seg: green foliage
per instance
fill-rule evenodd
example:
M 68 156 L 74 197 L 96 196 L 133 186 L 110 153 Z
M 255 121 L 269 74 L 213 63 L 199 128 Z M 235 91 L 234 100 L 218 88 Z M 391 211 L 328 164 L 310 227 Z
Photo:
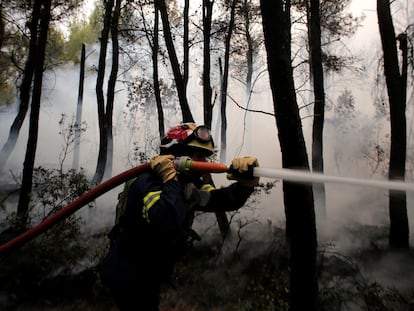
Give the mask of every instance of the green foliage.
M 69 39 L 66 44 L 65 49 L 65 54 L 64 59 L 74 61 L 75 63 L 79 61 L 82 43 L 91 44 L 97 41 L 99 35 L 98 28 L 100 25 L 98 17 L 99 11 L 98 9 L 95 9 L 90 18 L 88 22 L 84 21 L 75 21 L 70 28 L 70 32 Z
M 0 55 L 0 105 L 14 103 L 16 99 L 16 82 L 23 71 L 29 50 L 29 37 L 21 31 L 18 27 L 12 25 L 7 27 L 5 37 Z M 45 69 L 51 69 L 62 61 L 63 57 L 65 44 L 63 35 L 61 31 L 51 25 L 48 34 L 48 38 L 45 59 Z
M 101 28 L 102 29 L 103 28 L 102 17 L 104 13 L 104 9 L 103 2 L 98 0 L 96 0 L 94 9 L 89 17 L 89 25 L 95 30 L 96 36 L 99 36 Z
M 46 68 L 51 68 L 59 64 L 59 63 L 63 57 L 64 53 L 65 45 L 63 34 L 59 30 L 54 27 L 50 27 L 48 35 L 48 38 L 46 52 L 45 58 L 46 56 Z
M 6 51 L 0 51 L 0 106 L 6 104 L 10 104 L 14 96 L 13 97 L 15 90 L 13 84 L 13 68 L 10 64 L 10 54 Z
M 12 291 L 16 296 L 34 295 L 43 281 L 63 271 L 69 272 L 76 263 L 85 257 L 86 249 L 86 243 L 81 239 L 80 230 L 82 219 L 78 216 L 72 214 L 64 220 L 57 223 L 37 238 L 3 258 L 0 267 L 0 290 Z M 29 212 L 29 219 L 31 223 L 38 223 L 51 214 L 60 210 L 69 203 L 73 201 L 91 187 L 82 169 L 78 172 L 73 170 L 66 172 L 60 170 L 37 167 L 34 172 L 34 189 Z M 14 212 L 7 218 L 13 228 L 19 221 Z
M 6 77 L 2 78 L 3 74 L 1 72 L 0 74 L 0 79 L 4 82 L 0 82 L 0 106 L 4 105 L 8 105 L 12 104 L 15 100 L 15 93 L 16 91 L 14 86 Z
M 35 195 L 34 199 L 38 201 L 33 204 L 32 212 L 36 206 L 40 217 L 44 217 L 46 212 L 49 214 L 54 212 L 60 209 L 76 199 L 90 188 L 90 184 L 82 169 L 78 172 L 71 168 L 67 173 L 59 169 L 48 169 L 41 167 L 37 167 L 34 171 L 33 184 L 35 191 Z
M 25 53 L 27 53 L 28 43 L 27 37 L 23 36 L 15 27 L 5 28 L 3 44 L 0 51 L 0 106 L 11 104 L 15 101 L 15 95 L 16 93 L 15 82 L 21 72 L 24 65 Z
M 52 280 L 66 276 L 72 277 L 76 273 L 72 270 L 80 268 L 78 262 L 87 260 L 91 262 L 97 261 L 87 252 L 91 250 L 100 251 L 95 246 L 93 240 L 83 237 L 80 231 L 83 220 L 78 214 L 70 214 L 64 219 L 59 221 L 33 240 L 24 245 L 2 259 L 3 263 L 0 267 L 0 291 L 10 291 L 20 299 L 31 298 L 35 297 L 43 291 L 44 283 L 48 283 Z M 1 233 L 0 240 L 6 241 L 21 233 L 17 228 L 23 228 L 30 227 L 42 221 L 51 215 L 61 210 L 74 201 L 90 189 L 90 183 L 82 169 L 78 171 L 71 169 L 67 171 L 62 170 L 64 160 L 68 151 L 74 144 L 74 133 L 78 130 L 82 130 L 82 125 L 71 124 L 67 126 L 65 122 L 66 116 L 62 115 L 59 134 L 63 137 L 65 145 L 62 149 L 60 160 L 60 168 L 56 169 L 52 168 L 38 167 L 34 169 L 32 194 L 27 217 L 17 217 L 17 213 L 11 213 L 8 217 L 9 229 Z

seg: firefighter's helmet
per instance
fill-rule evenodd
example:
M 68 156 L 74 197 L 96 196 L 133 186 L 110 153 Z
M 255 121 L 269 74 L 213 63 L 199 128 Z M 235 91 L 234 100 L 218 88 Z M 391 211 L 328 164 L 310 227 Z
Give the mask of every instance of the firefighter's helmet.
M 204 125 L 197 126 L 195 123 L 183 123 L 170 129 L 161 141 L 160 150 L 161 154 L 172 154 L 176 156 L 190 155 L 196 151 L 200 151 L 205 152 L 208 157 L 214 153 L 214 143 L 209 128 Z

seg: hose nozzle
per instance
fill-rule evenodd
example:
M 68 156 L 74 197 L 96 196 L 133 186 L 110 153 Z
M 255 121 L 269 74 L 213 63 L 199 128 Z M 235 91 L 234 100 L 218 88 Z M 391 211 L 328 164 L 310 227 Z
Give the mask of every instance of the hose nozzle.
M 177 171 L 181 172 L 182 173 L 189 173 L 191 169 L 193 160 L 188 156 L 183 156 L 176 158 L 174 161 L 174 165 Z

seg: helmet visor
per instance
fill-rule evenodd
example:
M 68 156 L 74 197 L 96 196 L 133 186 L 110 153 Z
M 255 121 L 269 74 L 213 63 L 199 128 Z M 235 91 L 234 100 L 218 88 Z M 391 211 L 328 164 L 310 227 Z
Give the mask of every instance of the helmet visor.
M 214 146 L 213 140 L 209 128 L 204 125 L 203 125 L 196 127 L 193 131 L 183 142 L 187 144 L 194 140 L 204 144 L 206 143 L 210 143 Z

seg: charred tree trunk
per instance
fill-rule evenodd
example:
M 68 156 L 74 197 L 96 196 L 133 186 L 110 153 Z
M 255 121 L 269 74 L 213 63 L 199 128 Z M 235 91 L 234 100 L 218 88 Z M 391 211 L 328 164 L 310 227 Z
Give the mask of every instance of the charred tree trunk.
M 211 69 L 210 46 L 211 32 L 212 14 L 214 3 L 214 1 L 208 0 L 203 0 L 203 44 L 204 42 L 203 51 L 203 100 L 204 124 L 210 128 L 211 128 L 212 124 L 213 104 L 212 101 L 212 91 L 210 75 Z M 225 212 L 216 212 L 215 214 L 220 231 L 223 237 L 224 237 L 228 234 L 230 226 Z M 203 177 L 212 185 L 215 185 L 210 175 L 207 175 Z
M 0 171 L 3 169 L 15 146 L 29 106 L 32 83 L 33 79 L 34 69 L 38 51 L 37 50 L 40 14 L 41 6 L 41 1 L 34 1 L 31 20 L 29 24 L 30 35 L 29 52 L 24 68 L 22 82 L 19 91 L 19 110 L 11 126 L 8 138 L 6 142 L 3 146 L 0 153 Z
M 212 91 L 210 75 L 211 71 L 211 64 L 210 45 L 211 33 L 212 13 L 213 9 L 214 1 L 207 0 L 203 0 L 203 100 L 204 124 L 211 128 L 212 124 L 213 105 L 212 104 Z
M 180 65 L 177 57 L 171 32 L 165 0 L 155 0 L 158 2 L 158 6 L 162 20 L 164 36 L 172 68 L 178 96 L 182 113 L 182 122 L 194 122 L 193 116 L 189 107 L 187 99 L 185 86 L 183 77 L 180 70 Z
M 107 95 L 107 102 L 105 116 L 107 132 L 107 140 L 108 144 L 107 151 L 107 159 L 105 173 L 109 178 L 112 174 L 113 158 L 113 112 L 115 93 L 115 88 L 117 79 L 119 64 L 119 52 L 118 31 L 118 27 L 122 0 L 116 0 L 115 7 L 112 18 L 111 25 L 112 51 L 112 60 L 111 71 L 108 82 Z
M 276 116 L 276 123 L 279 133 L 279 140 L 282 153 L 282 162 L 283 168 L 291 168 L 309 170 L 309 165 L 299 112 L 296 98 L 291 61 L 291 42 L 290 1 L 276 1 L 260 0 L 265 42 L 267 54 L 269 76 Z M 290 244 L 290 310 L 302 310 L 305 305 L 307 310 L 317 310 L 318 284 L 316 274 L 316 250 L 317 244 L 312 185 L 304 185 L 283 181 L 283 188 L 286 217 L 286 225 L 287 237 Z
M 190 1 L 189 0 L 185 0 L 184 5 L 184 32 L 183 37 L 184 35 L 183 42 L 183 81 L 185 90 L 187 89 L 189 73 L 189 5 Z
M 109 34 L 111 26 L 112 12 L 114 5 L 114 0 L 108 0 L 105 4 L 105 10 L 102 30 L 100 40 L 100 53 L 99 58 L 97 79 L 96 88 L 99 130 L 99 139 L 100 137 L 99 146 L 98 157 L 96 170 L 91 183 L 95 185 L 99 184 L 102 180 L 105 172 L 108 149 L 108 138 L 107 134 L 108 132 L 105 114 L 105 100 L 103 91 L 103 87 L 105 75 L 107 48 L 109 38 Z
M 311 78 L 313 82 L 314 100 L 314 108 L 312 140 L 312 168 L 314 172 L 323 173 L 324 169 L 323 152 L 323 139 L 324 117 L 325 105 L 324 78 L 322 60 L 321 42 L 320 9 L 320 0 L 310 0 L 309 17 L 308 25 L 309 29 L 310 60 L 311 72 Z M 322 183 L 313 183 L 316 206 L 317 210 L 322 217 L 326 216 L 325 199 L 325 185 Z
M 231 1 L 230 15 L 230 19 L 226 36 L 225 41 L 225 45 L 224 66 L 221 87 L 221 139 L 220 158 L 220 162 L 225 163 L 226 161 L 226 147 L 227 143 L 226 139 L 227 129 L 227 117 L 226 113 L 227 103 L 227 97 L 228 81 L 229 69 L 230 49 L 231 39 L 234 27 L 235 16 L 235 12 L 236 0 Z
M 143 20 L 144 29 L 147 40 L 152 52 L 153 77 L 154 95 L 156 103 L 157 112 L 158 120 L 158 129 L 160 140 L 165 136 L 164 115 L 162 104 L 161 95 L 160 85 L 159 80 L 158 55 L 159 51 L 159 12 L 157 0 L 153 2 L 154 14 L 154 24 L 152 32 L 147 28 L 146 16 L 142 8 L 140 13 Z
M 253 39 L 250 32 L 250 18 L 249 14 L 251 10 L 250 5 L 251 7 L 251 3 L 250 3 L 246 0 L 244 0 L 243 9 L 244 23 L 246 40 L 247 44 L 246 58 L 247 62 L 246 85 L 246 94 L 249 96 L 252 87 L 253 65 L 253 56 L 254 52 Z
M 406 147 L 406 118 L 405 113 L 406 108 L 407 76 L 407 61 L 407 50 L 406 35 L 399 36 L 400 42 L 400 47 L 403 52 L 403 64 L 402 75 L 400 71 L 398 58 L 397 43 L 390 8 L 390 0 L 377 0 L 377 13 L 384 60 L 384 71 L 385 75 L 390 108 L 391 138 L 391 147 L 389 169 L 389 180 L 405 180 Z M 406 202 L 406 193 L 403 191 L 390 190 L 389 197 L 390 231 L 389 242 L 390 248 L 401 249 L 409 249 L 409 229 Z
M 39 118 L 41 99 L 43 74 L 46 45 L 49 27 L 49 23 L 51 18 L 51 0 L 38 0 L 35 2 L 41 2 L 42 4 L 40 12 L 39 33 L 37 44 L 37 56 L 34 68 L 34 77 L 32 99 L 30 116 L 29 133 L 23 169 L 22 185 L 19 200 L 17 211 L 17 215 L 22 221 L 22 226 L 26 225 L 27 218 L 32 187 L 32 179 L 37 145 L 39 122 Z
M 84 87 L 85 65 L 86 52 L 85 49 L 85 45 L 83 42 L 81 51 L 80 68 L 78 96 L 76 115 L 76 122 L 74 146 L 73 168 L 73 169 L 77 170 L 79 166 L 80 143 L 82 116 L 83 95 Z
M 152 49 L 153 74 L 154 92 L 155 96 L 158 115 L 159 132 L 160 138 L 164 137 L 165 133 L 164 120 L 164 116 L 161 98 L 159 81 L 158 64 L 159 37 L 159 11 L 155 1 L 154 4 L 154 31 Z M 151 40 L 149 40 L 151 46 Z

